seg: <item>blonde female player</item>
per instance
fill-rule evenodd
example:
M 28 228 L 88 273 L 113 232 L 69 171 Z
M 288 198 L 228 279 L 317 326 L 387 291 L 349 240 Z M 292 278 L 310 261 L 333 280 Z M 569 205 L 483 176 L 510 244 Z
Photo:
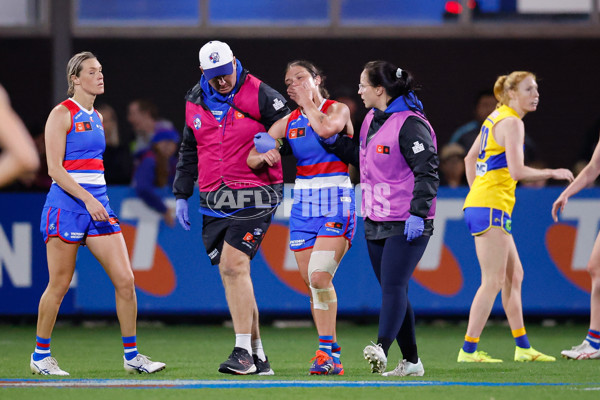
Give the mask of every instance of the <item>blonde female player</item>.
M 152 361 L 147 357 L 138 353 L 136 345 L 136 328 L 137 306 L 133 275 L 128 254 L 118 220 L 108 202 L 102 157 L 105 147 L 105 141 L 101 115 L 93 108 L 96 96 L 105 93 L 102 66 L 91 52 L 81 52 L 72 57 L 67 66 L 68 93 L 70 97 L 55 107 L 49 115 L 45 129 L 48 172 L 53 181 L 42 212 L 41 229 L 46 244 L 49 275 L 49 283 L 40 300 L 37 326 L 35 350 L 30 359 L 31 372 L 46 375 L 68 375 L 51 355 L 50 342 L 60 305 L 68 289 L 73 276 L 79 246 L 85 244 L 107 272 L 115 288 L 116 306 L 124 347 L 124 368 L 129 372 L 152 373 L 166 368 L 164 363 Z
M 479 339 L 491 311 L 498 292 L 502 291 L 502 302 L 516 345 L 514 361 L 555 361 L 555 358 L 541 353 L 531 347 L 524 326 L 521 297 L 523 270 L 511 232 L 511 215 L 515 202 L 515 187 L 518 180 L 532 181 L 550 179 L 573 181 L 573 175 L 568 169 L 536 169 L 525 166 L 523 153 L 524 137 L 524 125 L 522 119 L 527 113 L 536 111 L 539 100 L 538 86 L 534 74 L 526 71 L 515 71 L 508 75 L 500 76 L 494 86 L 494 94 L 499 103 L 495 111 L 490 114 L 484 122 L 479 135 L 465 158 L 465 168 L 470 189 L 464 205 L 465 220 L 474 239 L 482 276 L 480 286 L 472 302 L 464 344 L 458 355 L 458 362 L 502 362 L 477 349 Z

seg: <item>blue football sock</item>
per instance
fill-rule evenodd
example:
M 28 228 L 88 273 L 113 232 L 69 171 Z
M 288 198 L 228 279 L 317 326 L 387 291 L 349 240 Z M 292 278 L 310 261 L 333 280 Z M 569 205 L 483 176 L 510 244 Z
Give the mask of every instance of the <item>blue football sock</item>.
M 39 361 L 47 357 L 51 357 L 51 353 L 50 346 L 51 338 L 42 338 L 36 335 L 36 346 L 35 350 L 33 354 L 33 361 Z
M 136 339 L 136 335 L 128 337 L 122 337 L 124 349 L 124 353 L 126 360 L 130 360 L 134 358 L 139 354 L 137 350 Z

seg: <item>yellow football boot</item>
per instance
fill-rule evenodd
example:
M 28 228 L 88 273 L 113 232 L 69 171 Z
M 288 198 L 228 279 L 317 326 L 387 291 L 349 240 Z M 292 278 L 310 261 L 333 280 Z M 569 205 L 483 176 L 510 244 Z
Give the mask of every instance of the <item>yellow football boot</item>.
M 461 348 L 459 352 L 457 362 L 480 362 L 493 363 L 504 362 L 500 359 L 495 359 L 489 356 L 486 352 L 482 351 L 476 351 L 472 353 L 467 353 Z
M 520 362 L 551 362 L 556 361 L 556 358 L 552 356 L 546 355 L 538 351 L 531 347 L 526 349 L 516 346 L 514 360 Z

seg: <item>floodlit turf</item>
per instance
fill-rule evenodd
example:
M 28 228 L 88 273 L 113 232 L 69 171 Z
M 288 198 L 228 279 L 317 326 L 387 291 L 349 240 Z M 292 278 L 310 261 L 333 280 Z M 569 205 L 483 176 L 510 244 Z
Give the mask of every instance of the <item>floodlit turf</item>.
M 600 361 L 569 361 L 559 358 L 560 351 L 580 343 L 588 330 L 586 325 L 562 324 L 552 327 L 529 325 L 527 329 L 532 345 L 537 349 L 560 359 L 553 363 L 517 363 L 513 361 L 514 345 L 509 328 L 501 323 L 486 327 L 479 348 L 505 361 L 499 364 L 457 364 L 456 359 L 466 328 L 464 323 L 431 323 L 418 325 L 417 334 L 420 353 L 426 372 L 425 377 L 387 378 L 371 374 L 362 355 L 363 347 L 376 337 L 377 326 L 341 323 L 338 328 L 339 341 L 342 347 L 342 359 L 346 372 L 345 376 L 308 376 L 308 368 L 317 346 L 317 337 L 313 328 L 286 328 L 262 327 L 263 344 L 277 375 L 270 377 L 249 376 L 245 377 L 224 375 L 217 372 L 218 365 L 229 355 L 234 343 L 233 329 L 219 326 L 142 324 L 138 330 L 138 347 L 141 352 L 167 364 L 166 370 L 152 375 L 127 375 L 122 367 L 122 346 L 117 325 L 87 327 L 58 324 L 52 339 L 52 354 L 71 375 L 68 379 L 117 379 L 185 381 L 215 381 L 235 384 L 238 388 L 224 389 L 195 388 L 191 389 L 54 388 L 29 387 L 21 388 L 2 388 L 2 380 L 37 379 L 56 382 L 62 379 L 34 376 L 29 371 L 29 356 L 34 347 L 35 326 L 0 325 L 0 399 L 104 399 L 112 397 L 126 400 L 132 398 L 157 399 L 203 398 L 232 399 L 305 399 L 330 397 L 344 399 L 364 398 L 449 399 L 585 399 L 600 398 Z M 280 380 L 325 384 L 343 381 L 356 386 L 350 387 L 268 387 Z M 414 382 L 416 386 L 375 387 L 375 381 Z M 239 381 L 266 384 L 266 388 L 239 388 Z M 390 353 L 390 368 L 394 367 L 400 355 L 395 344 Z

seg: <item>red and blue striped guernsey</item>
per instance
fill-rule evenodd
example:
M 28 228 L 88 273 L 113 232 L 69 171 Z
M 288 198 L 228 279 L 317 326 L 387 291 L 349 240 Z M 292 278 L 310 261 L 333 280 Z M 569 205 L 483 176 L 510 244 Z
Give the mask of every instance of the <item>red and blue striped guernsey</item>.
M 286 137 L 297 160 L 297 172 L 294 190 L 305 189 L 318 189 L 330 187 L 341 187 L 352 188 L 348 172 L 348 166 L 336 156 L 323 148 L 316 133 L 311 126 L 307 117 L 299 108 L 290 114 L 286 131 Z M 325 99 L 319 108 L 321 112 L 326 114 L 328 109 L 335 101 Z
M 75 101 L 71 97 L 60 104 L 64 106 L 68 109 L 71 115 L 71 129 L 67 132 L 65 153 L 63 165 L 66 170 L 75 180 L 78 183 L 84 187 L 88 185 L 105 185 L 103 159 L 103 155 L 106 145 L 103 126 L 99 114 L 95 109 L 87 110 Z

